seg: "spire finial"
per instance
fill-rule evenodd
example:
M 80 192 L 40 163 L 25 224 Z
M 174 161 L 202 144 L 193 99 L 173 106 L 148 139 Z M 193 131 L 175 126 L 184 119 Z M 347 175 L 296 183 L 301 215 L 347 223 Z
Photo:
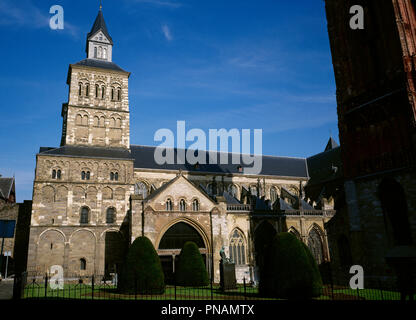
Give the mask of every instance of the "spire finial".
M 100 0 L 100 5 L 99 9 L 101 12 L 102 8 L 102 0 Z

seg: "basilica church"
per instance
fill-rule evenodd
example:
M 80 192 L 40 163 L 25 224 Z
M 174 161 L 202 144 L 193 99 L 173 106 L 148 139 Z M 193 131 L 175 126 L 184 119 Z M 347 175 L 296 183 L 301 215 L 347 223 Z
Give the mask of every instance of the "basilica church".
M 325 224 L 335 215 L 333 199 L 317 194 L 316 199 L 306 198 L 304 190 L 310 179 L 308 161 L 304 158 L 262 156 L 262 171 L 257 175 L 245 174 L 240 165 L 228 164 L 157 164 L 154 159 L 155 147 L 130 144 L 129 73 L 113 62 L 113 42 L 100 9 L 91 30 L 87 35 L 86 59 L 69 65 L 67 84 L 69 88 L 68 102 L 62 104 L 61 114 L 63 119 L 60 147 L 41 147 L 36 157 L 36 164 L 27 269 L 29 274 L 50 272 L 51 265 L 62 265 L 65 276 L 109 275 L 117 273 L 124 260 L 126 252 L 135 238 L 145 236 L 151 240 L 160 258 L 167 282 L 172 278 L 178 255 L 185 241 L 194 241 L 199 247 L 209 273 L 214 282 L 219 282 L 220 249 L 224 248 L 226 254 L 235 264 L 238 281 L 256 282 L 258 278 L 257 270 L 262 261 L 264 243 L 278 232 L 289 231 L 308 245 L 319 264 L 330 260 Z

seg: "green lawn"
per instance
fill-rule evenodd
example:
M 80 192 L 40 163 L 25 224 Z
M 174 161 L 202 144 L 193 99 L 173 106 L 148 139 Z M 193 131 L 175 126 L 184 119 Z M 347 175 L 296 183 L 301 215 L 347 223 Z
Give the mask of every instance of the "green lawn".
M 94 285 L 94 294 L 90 284 L 65 284 L 63 289 L 51 289 L 49 285 L 45 293 L 45 284 L 28 284 L 25 289 L 24 298 L 45 299 L 45 298 L 70 299 L 103 299 L 118 300 L 122 299 L 155 300 L 175 300 L 175 287 L 171 286 L 167 286 L 163 294 L 124 294 L 119 294 L 114 286 L 110 285 Z M 230 300 L 235 299 L 239 300 L 250 299 L 261 299 L 258 295 L 257 288 L 250 287 L 246 287 L 246 291 L 244 294 L 244 287 L 240 286 L 235 290 L 231 290 L 223 293 L 216 284 L 213 288 L 212 295 L 210 287 L 199 288 L 185 287 L 176 287 L 176 300 L 211 300 L 211 298 L 218 300 Z
M 94 285 L 94 293 L 90 284 L 65 284 L 63 289 L 51 289 L 49 285 L 45 293 L 45 284 L 36 284 L 32 283 L 27 285 L 25 289 L 24 298 L 31 299 L 77 299 L 132 300 L 176 300 L 206 300 L 245 300 L 274 300 L 269 298 L 265 298 L 258 295 L 258 289 L 254 287 L 246 287 L 245 293 L 243 285 L 239 285 L 237 289 L 224 292 L 221 291 L 218 285 L 214 285 L 212 293 L 210 287 L 199 288 L 185 287 L 176 287 L 176 296 L 174 286 L 167 286 L 163 294 L 143 294 L 131 295 L 118 293 L 113 285 Z M 400 292 L 374 289 L 353 290 L 349 288 L 335 288 L 333 294 L 327 285 L 322 295 L 316 300 L 332 300 L 332 296 L 336 300 L 400 300 Z M 416 293 L 414 298 L 416 301 Z

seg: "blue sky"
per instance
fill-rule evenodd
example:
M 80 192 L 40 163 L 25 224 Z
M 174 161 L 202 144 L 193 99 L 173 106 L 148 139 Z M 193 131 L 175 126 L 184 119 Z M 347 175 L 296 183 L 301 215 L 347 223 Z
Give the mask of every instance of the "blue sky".
M 322 151 L 331 133 L 338 140 L 336 105 L 336 91 L 323 1 L 251 0 L 103 0 L 103 12 L 110 34 L 114 40 L 113 61 L 131 73 L 129 88 L 132 144 L 157 145 L 152 138 L 159 128 L 170 128 L 175 131 L 177 120 L 185 120 L 187 129 L 200 128 L 207 132 L 211 128 L 263 129 L 263 153 L 280 156 L 307 157 Z M 35 165 L 35 155 L 41 146 L 59 146 L 62 127 L 61 107 L 69 95 L 66 80 L 69 65 L 85 58 L 86 35 L 90 30 L 98 11 L 99 0 L 19 0 L 0 0 L 0 38 L 2 42 L 0 53 L 0 136 L 2 143 L 0 155 L 0 173 L 4 176 L 16 176 L 17 200 L 31 199 Z M 64 6 L 65 30 L 49 29 L 50 7 L 56 4 Z

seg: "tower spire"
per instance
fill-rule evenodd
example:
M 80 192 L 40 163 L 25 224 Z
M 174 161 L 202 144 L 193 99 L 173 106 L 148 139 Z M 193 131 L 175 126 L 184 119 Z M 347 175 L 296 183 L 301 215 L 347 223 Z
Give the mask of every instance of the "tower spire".
M 102 0 L 100 0 L 100 3 L 99 10 L 102 11 Z
M 102 1 L 100 0 L 100 6 L 99 11 L 91 30 L 87 36 L 87 44 L 86 46 L 87 58 L 98 59 L 107 61 L 112 62 L 112 50 L 113 42 L 111 36 L 110 36 L 103 16 L 102 7 Z

